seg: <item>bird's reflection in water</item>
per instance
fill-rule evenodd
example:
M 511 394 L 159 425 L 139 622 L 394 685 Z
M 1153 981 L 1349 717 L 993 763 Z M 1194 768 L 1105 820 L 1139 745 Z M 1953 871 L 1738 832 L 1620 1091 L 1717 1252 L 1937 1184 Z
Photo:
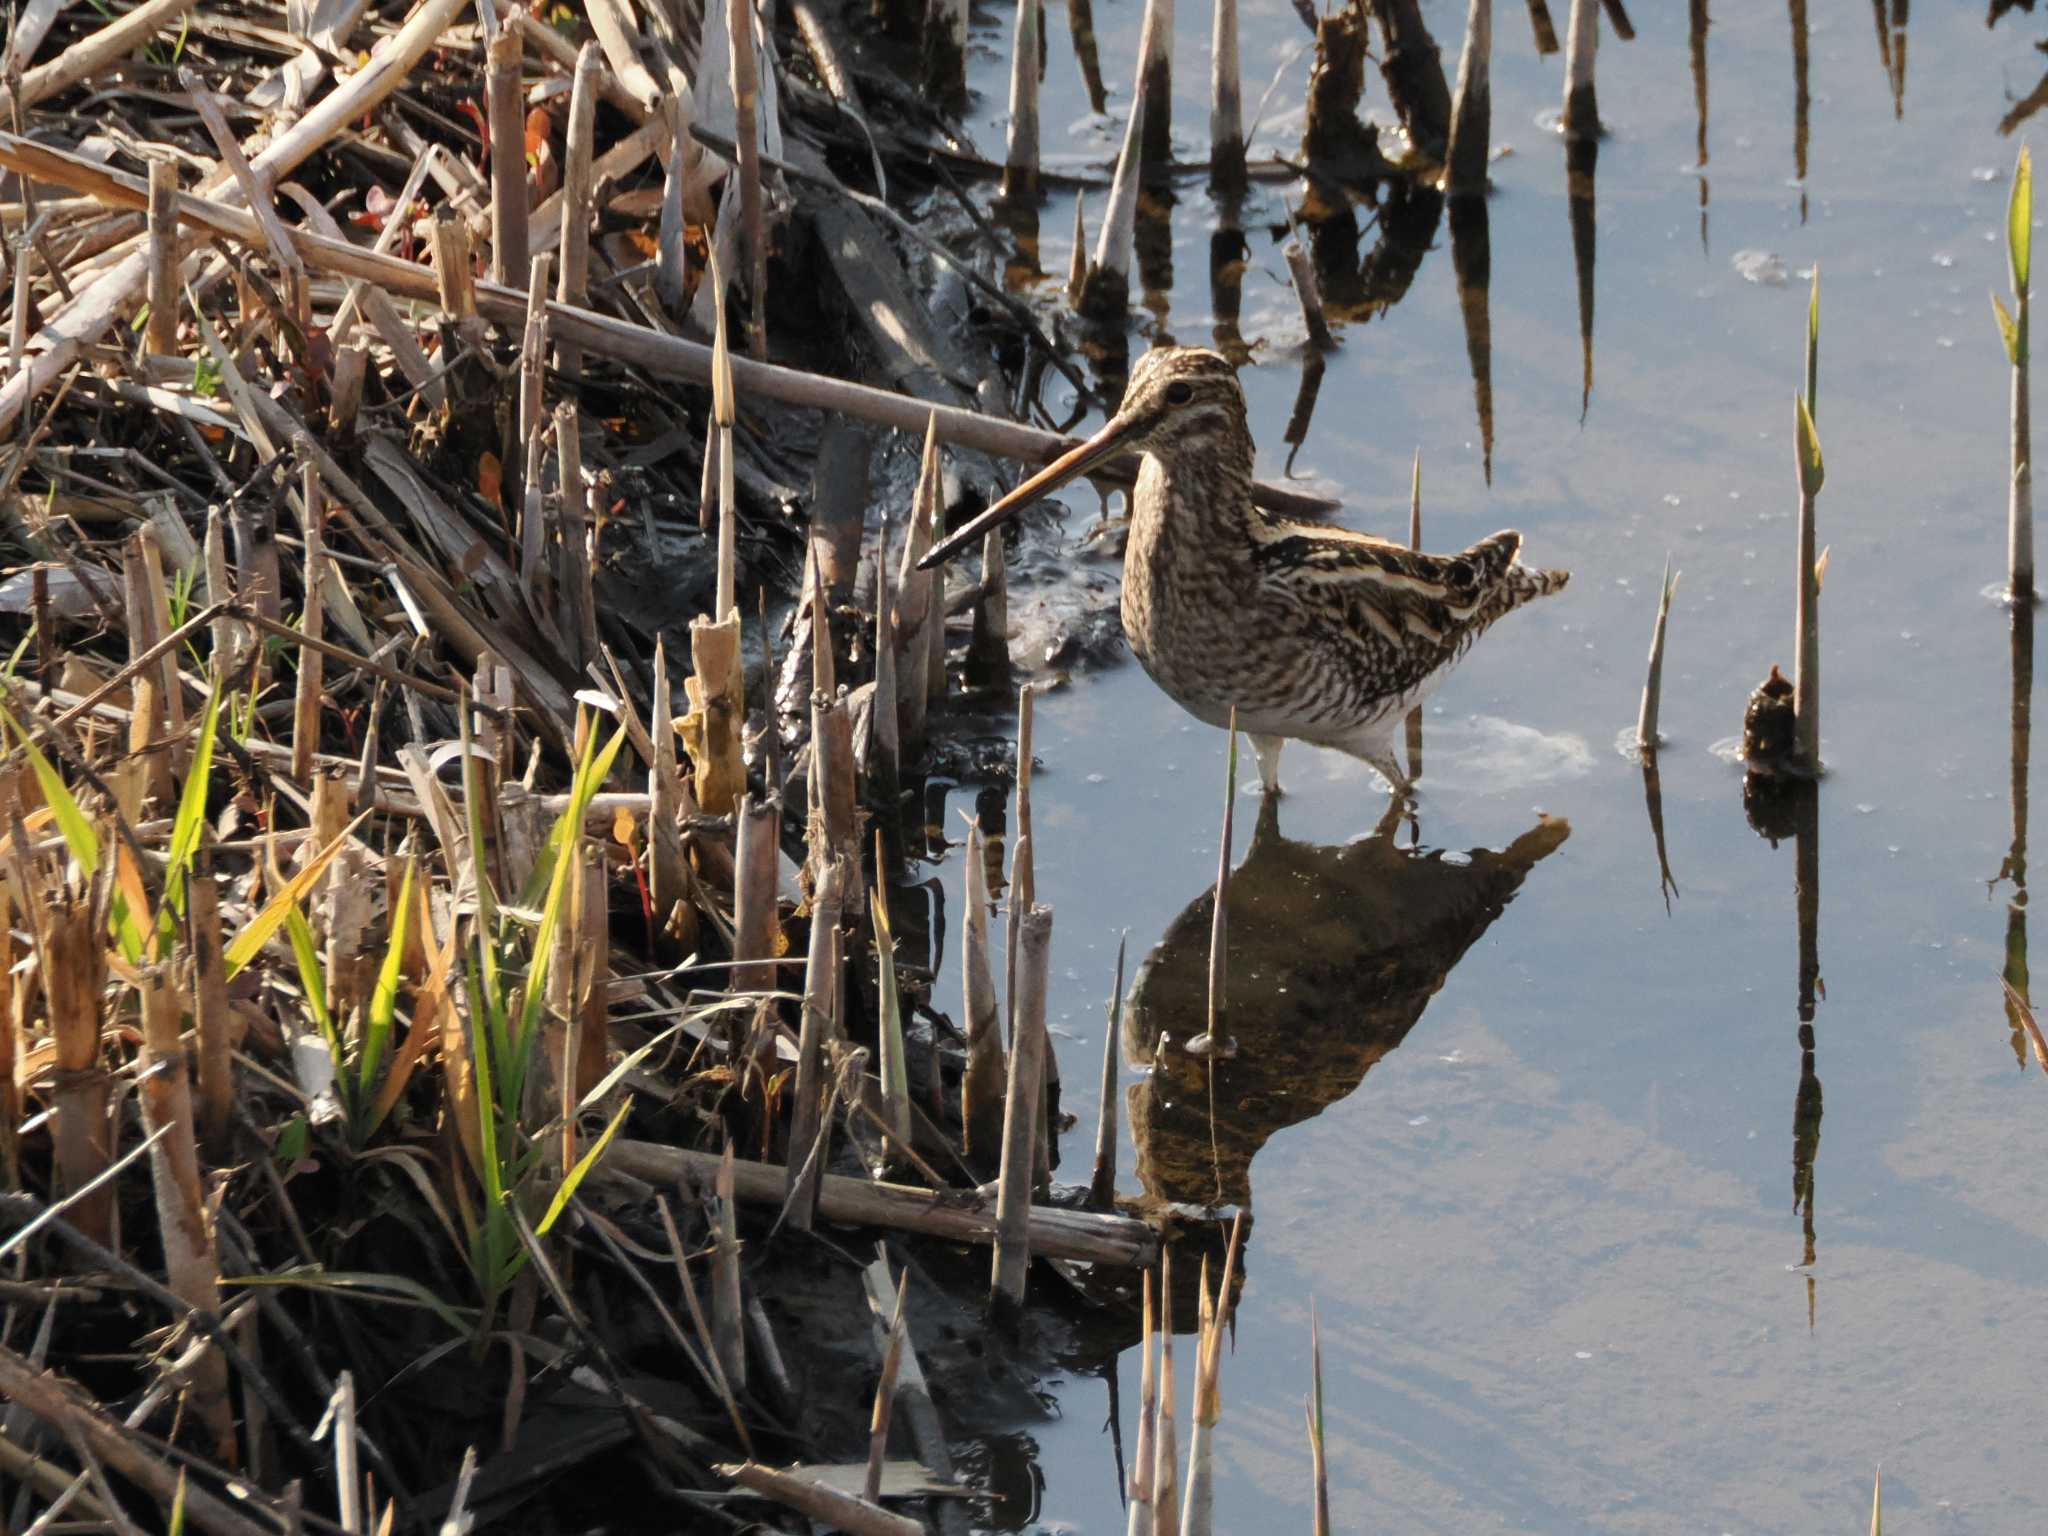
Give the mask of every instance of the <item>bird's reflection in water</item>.
M 1339 847 L 1294 841 L 1279 832 L 1277 801 L 1265 799 L 1250 847 L 1228 886 L 1224 1032 L 1236 1040 L 1235 1056 L 1191 1057 L 1182 1046 L 1205 1027 L 1213 891 L 1206 891 L 1174 919 L 1137 974 L 1123 1022 L 1125 1059 L 1154 1070 L 1128 1091 L 1127 1106 L 1140 1180 L 1150 1200 L 1196 1206 L 1248 1206 L 1251 1202 L 1250 1163 L 1275 1132 L 1312 1117 L 1355 1090 L 1373 1064 L 1401 1043 L 1460 959 L 1501 913 L 1534 866 L 1564 842 L 1570 829 L 1564 820 L 1545 817 L 1504 850 L 1463 854 L 1396 846 L 1390 829 Z

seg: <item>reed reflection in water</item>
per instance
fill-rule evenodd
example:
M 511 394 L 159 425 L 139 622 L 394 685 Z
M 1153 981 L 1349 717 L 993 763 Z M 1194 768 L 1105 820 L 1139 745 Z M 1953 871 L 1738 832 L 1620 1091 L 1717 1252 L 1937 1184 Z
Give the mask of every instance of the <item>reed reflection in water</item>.
M 1546 816 L 1502 851 L 1480 849 L 1464 854 L 1395 845 L 1392 828 L 1341 846 L 1289 840 L 1278 829 L 1278 801 L 1264 800 L 1247 854 L 1228 882 L 1226 1017 L 1238 1049 L 1233 1057 L 1196 1058 L 1181 1047 L 1204 1027 L 1214 894 L 1207 889 L 1177 916 L 1139 970 L 1123 1019 L 1125 1060 L 1153 1071 L 1126 1091 L 1139 1180 L 1150 1200 L 1202 1206 L 1250 1205 L 1250 1162 L 1277 1131 L 1311 1118 L 1355 1090 L 1374 1063 L 1401 1044 L 1457 963 L 1499 916 L 1535 866 L 1567 840 L 1569 825 Z

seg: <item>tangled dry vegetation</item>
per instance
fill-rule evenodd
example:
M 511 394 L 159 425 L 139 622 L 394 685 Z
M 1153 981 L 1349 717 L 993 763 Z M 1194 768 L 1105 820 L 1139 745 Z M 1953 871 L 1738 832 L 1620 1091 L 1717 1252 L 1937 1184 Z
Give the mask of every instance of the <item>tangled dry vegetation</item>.
M 853 1530 L 922 1529 L 881 1503 L 928 1496 L 940 1527 L 958 1528 L 945 1436 L 904 1321 L 904 1249 L 869 1264 L 807 1233 L 820 1220 L 998 1247 L 997 1299 L 1021 1302 L 1027 1256 L 1133 1265 L 1157 1250 L 1152 1228 L 1124 1215 L 1036 1205 L 1056 1100 L 1039 1085 L 1049 913 L 1029 902 L 1029 846 L 1016 849 L 1010 1051 L 1005 1050 L 983 903 L 969 916 L 969 1020 L 957 1035 L 923 1002 L 929 974 L 898 964 L 863 805 L 889 809 L 950 676 L 945 592 L 910 571 L 939 518 L 939 432 L 981 448 L 1044 458 L 1058 438 L 961 408 L 729 356 L 713 272 L 744 272 L 759 356 L 769 231 L 751 116 L 777 74 L 725 84 L 742 174 L 697 146 L 674 102 L 704 95 L 694 7 L 598 5 L 545 18 L 433 0 L 389 18 L 360 5 L 67 9 L 38 0 L 11 34 L 5 164 L 14 325 L 1 403 L 8 543 L 25 554 L 0 583 L 11 649 L 0 677 L 0 1305 L 0 1482 L 6 1527 L 254 1531 L 588 1527 L 592 1509 L 737 1528 L 780 1502 Z M 764 513 L 794 471 L 781 400 L 927 433 L 901 566 L 862 618 L 847 565 Z M 978 631 L 963 653 L 1002 676 L 1000 559 L 992 581 L 954 599 Z M 802 1307 L 866 1295 L 831 1340 L 867 1362 L 835 1374 Z M 717 345 L 680 334 L 694 304 Z

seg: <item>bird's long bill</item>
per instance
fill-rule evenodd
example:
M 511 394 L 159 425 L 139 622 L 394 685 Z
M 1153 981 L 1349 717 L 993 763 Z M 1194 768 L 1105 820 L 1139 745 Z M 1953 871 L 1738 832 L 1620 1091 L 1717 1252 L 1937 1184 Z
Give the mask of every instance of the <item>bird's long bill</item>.
M 919 562 L 919 569 L 931 569 L 949 560 L 963 548 L 980 542 L 989 529 L 1002 525 L 1027 506 L 1123 452 L 1127 441 L 1140 424 L 1136 418 L 1119 415 L 1088 439 L 1050 463 L 954 532 L 939 541 Z

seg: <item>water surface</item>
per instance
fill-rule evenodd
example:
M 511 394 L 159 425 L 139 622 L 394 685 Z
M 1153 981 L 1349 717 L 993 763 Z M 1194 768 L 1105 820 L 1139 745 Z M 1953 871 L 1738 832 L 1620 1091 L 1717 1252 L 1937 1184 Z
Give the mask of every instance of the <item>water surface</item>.
M 2007 282 L 2000 232 L 2014 147 L 1997 123 L 2041 74 L 2037 19 L 2015 14 L 1987 32 L 1979 7 L 1917 7 L 1902 83 L 1898 36 L 1851 5 L 1812 8 L 1800 126 L 1793 32 L 1808 8 L 1711 6 L 1702 128 L 1686 6 L 1635 4 L 1636 40 L 1602 39 L 1596 202 L 1574 204 L 1554 120 L 1562 61 L 1536 58 L 1522 6 L 1496 5 L 1490 315 L 1494 436 L 1489 486 L 1448 227 L 1439 226 L 1401 302 L 1344 323 L 1293 472 L 1345 496 L 1350 526 L 1405 538 L 1410 457 L 1422 450 L 1425 544 L 1444 549 L 1513 525 L 1534 561 L 1575 571 L 1569 592 L 1513 616 L 1479 645 L 1427 711 L 1419 831 L 1374 838 L 1385 793 L 1362 763 L 1290 746 L 1277 818 L 1254 843 L 1257 799 L 1240 802 L 1240 857 L 1266 926 L 1242 920 L 1245 1063 L 1219 1109 L 1214 1187 L 1256 1212 L 1219 1437 L 1218 1530 L 1309 1528 L 1303 1415 L 1311 1301 L 1321 1317 L 1336 1527 L 1413 1533 L 1860 1530 L 1878 1463 L 1896 1530 L 2020 1533 L 2048 1522 L 2048 1467 L 2036 1453 L 2048 1243 L 2048 1086 L 2019 1056 L 2001 992 L 2014 922 L 2011 638 L 2007 613 L 1982 595 L 2003 573 L 2007 373 L 1984 293 Z M 1072 675 L 1038 702 L 1035 825 L 1039 898 L 1055 907 L 1055 1028 L 1077 1126 L 1066 1172 L 1085 1162 L 1117 933 L 1127 927 L 1159 1020 L 1190 1012 L 1187 941 L 1215 875 L 1225 740 L 1177 711 L 1127 659 Z M 1803 852 L 1750 829 L 1739 770 L 1717 752 L 1770 663 L 1791 664 L 1792 424 L 1808 269 L 1822 269 L 1825 780 Z M 1004 1528 L 1122 1529 L 1106 1382 L 1080 1374 L 1055 1386 L 1059 1410 L 975 1448 L 1013 1496 L 993 1511 Z M 1279 476 L 1303 362 L 1301 321 L 1272 232 L 1295 188 L 1267 187 L 1246 206 L 1250 252 L 1239 320 L 1261 475 Z M 1631 723 L 1665 557 L 1682 570 L 1665 685 L 1660 819 L 1674 894 L 1663 881 L 1640 769 L 1614 746 Z M 1172 282 L 1134 336 L 1210 342 L 1212 201 L 1190 182 L 1171 213 Z M 1130 1144 L 1133 1105 L 1200 1121 L 1199 1073 L 1171 1061 L 1154 1082 L 1141 1030 L 1124 1059 L 1122 1186 L 1172 1175 L 1170 1155 Z M 1094 164 L 1116 128 L 1090 119 L 1062 13 L 1050 13 L 1047 151 Z M 1182 5 L 1175 126 L 1191 159 L 1205 153 L 1208 13 Z M 1308 36 L 1290 5 L 1254 0 L 1243 15 L 1248 100 Z M 1134 0 L 1096 0 L 1114 118 L 1128 103 Z M 981 28 L 979 142 L 999 147 L 1007 24 Z M 1266 113 L 1263 143 L 1292 149 L 1307 62 L 1295 61 Z M 1574 232 L 1598 238 L 1588 396 Z M 1041 265 L 1065 273 L 1072 201 L 1047 200 Z M 1464 5 L 1424 6 L 1453 69 Z M 1126 1438 L 1136 1396 L 1135 1349 L 1117 1365 Z M 1067 498 L 1077 532 L 1095 510 L 1084 487 Z M 937 865 L 957 921 L 958 858 Z M 1802 884 L 1812 920 L 1805 968 L 1797 918 Z

